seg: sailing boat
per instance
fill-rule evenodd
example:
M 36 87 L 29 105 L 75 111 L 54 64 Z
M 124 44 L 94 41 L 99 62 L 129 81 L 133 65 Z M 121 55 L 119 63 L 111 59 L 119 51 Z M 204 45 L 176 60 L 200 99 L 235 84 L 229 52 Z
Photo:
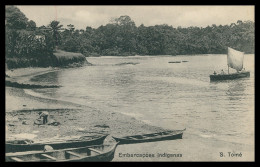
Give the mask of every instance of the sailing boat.
M 230 80 L 240 78 L 248 77 L 250 76 L 250 72 L 249 71 L 245 71 L 243 70 L 243 66 L 244 52 L 241 52 L 234 49 L 228 47 L 227 61 L 228 69 L 228 74 L 216 74 L 214 71 L 214 75 L 210 75 L 210 81 L 211 81 Z M 229 67 L 234 69 L 237 70 L 237 73 L 229 73 Z

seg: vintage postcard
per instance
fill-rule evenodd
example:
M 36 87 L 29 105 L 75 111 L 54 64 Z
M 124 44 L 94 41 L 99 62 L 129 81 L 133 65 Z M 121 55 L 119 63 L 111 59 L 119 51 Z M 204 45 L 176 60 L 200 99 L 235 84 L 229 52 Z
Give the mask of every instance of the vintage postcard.
M 244 161 L 255 162 L 255 27 L 255 6 L 106 6 L 34 6 L 14 5 L 5 7 L 5 88 L 6 92 L 5 129 L 5 162 L 33 162 L 110 161 L 114 162 L 145 161 L 168 161 L 172 162 L 201 161 Z

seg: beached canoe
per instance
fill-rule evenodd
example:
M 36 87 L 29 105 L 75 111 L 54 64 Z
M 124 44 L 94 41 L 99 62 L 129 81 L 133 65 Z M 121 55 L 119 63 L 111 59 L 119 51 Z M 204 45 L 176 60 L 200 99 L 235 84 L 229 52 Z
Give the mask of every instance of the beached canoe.
M 10 162 L 62 162 L 83 161 L 94 161 L 98 162 L 103 161 L 111 161 L 114 157 L 115 150 L 118 144 L 118 141 L 117 143 L 105 145 L 104 144 L 100 145 L 95 145 L 91 146 L 74 148 L 70 148 L 58 150 L 53 150 L 44 152 L 44 151 L 33 152 L 31 151 L 27 152 L 11 153 L 6 153 L 5 161 Z
M 107 133 L 106 135 L 90 136 L 83 136 L 78 139 L 68 140 L 63 141 L 63 140 L 52 141 L 34 142 L 30 140 L 6 141 L 6 153 L 11 152 L 16 152 L 40 150 L 44 150 L 44 146 L 47 145 L 51 146 L 54 150 L 59 149 L 71 148 L 82 147 L 92 145 L 96 145 L 103 144 L 104 139 L 109 135 Z
M 139 135 L 129 136 L 118 138 L 119 137 L 114 137 L 112 136 L 117 142 L 121 142 L 118 144 L 132 144 L 136 143 L 151 142 L 158 141 L 169 140 L 182 139 L 183 132 L 187 129 L 186 128 L 182 130 L 167 131 L 156 133 L 147 134 Z

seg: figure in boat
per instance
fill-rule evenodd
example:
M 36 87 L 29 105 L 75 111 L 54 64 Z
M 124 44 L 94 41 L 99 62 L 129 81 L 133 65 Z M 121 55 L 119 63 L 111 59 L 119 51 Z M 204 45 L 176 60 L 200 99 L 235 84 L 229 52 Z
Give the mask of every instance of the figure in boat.
M 225 73 L 223 69 L 221 71 L 222 76 L 223 75 L 225 74 Z
M 244 52 L 241 52 L 234 49 L 228 47 L 227 61 L 228 69 L 228 73 L 226 74 L 223 69 L 222 69 L 220 74 L 217 74 L 215 70 L 213 74 L 214 75 L 210 75 L 210 81 L 215 81 L 228 80 L 247 77 L 251 76 L 249 71 L 245 71 L 245 68 L 243 68 Z M 235 69 L 238 72 L 234 73 L 229 73 L 229 68 Z

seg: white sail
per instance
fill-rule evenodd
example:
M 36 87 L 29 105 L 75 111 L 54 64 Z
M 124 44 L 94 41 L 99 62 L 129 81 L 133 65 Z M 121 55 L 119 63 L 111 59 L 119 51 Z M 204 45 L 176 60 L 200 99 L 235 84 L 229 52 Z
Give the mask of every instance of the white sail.
M 241 71 L 243 67 L 244 52 L 237 51 L 233 49 L 228 47 L 228 51 L 227 60 L 228 66 L 232 68 L 238 70 L 236 71 Z

